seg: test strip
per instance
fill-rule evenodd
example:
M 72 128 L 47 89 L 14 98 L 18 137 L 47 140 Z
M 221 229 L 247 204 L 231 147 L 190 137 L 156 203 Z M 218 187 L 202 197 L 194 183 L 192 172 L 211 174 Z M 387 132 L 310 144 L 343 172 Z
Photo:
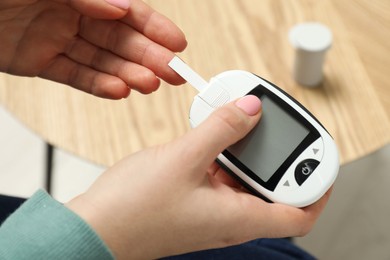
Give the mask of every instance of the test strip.
M 191 85 L 195 88 L 200 92 L 208 85 L 208 82 L 204 80 L 201 76 L 194 71 L 183 61 L 178 57 L 176 56 L 169 62 L 168 66 L 171 68 L 183 78 Z

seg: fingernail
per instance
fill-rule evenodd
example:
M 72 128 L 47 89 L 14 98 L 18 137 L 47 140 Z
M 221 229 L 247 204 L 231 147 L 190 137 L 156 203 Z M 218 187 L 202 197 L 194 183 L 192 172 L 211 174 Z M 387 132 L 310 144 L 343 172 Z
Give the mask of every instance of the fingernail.
M 129 9 L 130 5 L 130 0 L 104 0 L 109 4 L 122 9 Z
M 247 95 L 238 100 L 235 104 L 236 104 L 236 106 L 240 108 L 250 116 L 256 115 L 260 110 L 261 106 L 261 102 L 259 98 L 253 95 Z

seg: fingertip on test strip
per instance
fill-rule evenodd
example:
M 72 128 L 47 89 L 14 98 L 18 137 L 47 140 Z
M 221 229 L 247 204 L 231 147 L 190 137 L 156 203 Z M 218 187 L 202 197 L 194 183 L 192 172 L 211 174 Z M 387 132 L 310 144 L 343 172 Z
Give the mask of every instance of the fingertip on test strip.
M 177 56 L 173 56 L 175 57 L 167 64 L 171 68 L 184 79 L 191 85 L 200 92 L 208 85 L 208 82 L 205 80 L 197 73 L 193 70 L 182 60 Z

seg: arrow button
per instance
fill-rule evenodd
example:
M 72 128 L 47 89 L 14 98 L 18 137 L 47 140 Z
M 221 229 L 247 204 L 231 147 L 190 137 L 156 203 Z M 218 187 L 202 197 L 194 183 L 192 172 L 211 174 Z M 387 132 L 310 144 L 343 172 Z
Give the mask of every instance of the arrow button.
M 283 186 L 288 187 L 290 187 L 290 184 L 288 180 L 283 184 Z
M 313 148 L 313 153 L 316 155 L 319 151 L 319 149 L 315 148 Z

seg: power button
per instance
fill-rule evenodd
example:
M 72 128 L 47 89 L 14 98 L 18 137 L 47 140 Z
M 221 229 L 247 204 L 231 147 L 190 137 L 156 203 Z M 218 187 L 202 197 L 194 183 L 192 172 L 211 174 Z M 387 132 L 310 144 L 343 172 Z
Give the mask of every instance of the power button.
M 312 174 L 319 164 L 319 161 L 312 159 L 306 159 L 299 163 L 295 169 L 295 178 L 298 184 L 300 185 Z

